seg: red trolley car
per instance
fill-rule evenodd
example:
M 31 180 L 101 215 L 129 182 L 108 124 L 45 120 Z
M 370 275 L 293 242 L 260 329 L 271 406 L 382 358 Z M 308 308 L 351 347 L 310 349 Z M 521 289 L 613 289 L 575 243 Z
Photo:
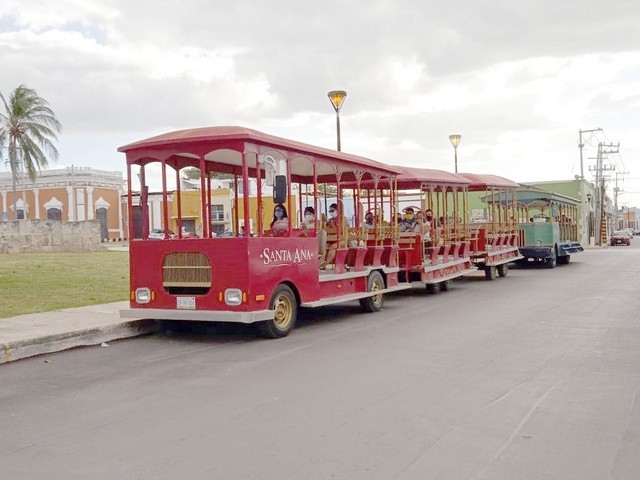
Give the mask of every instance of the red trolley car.
M 379 212 L 393 210 L 395 200 L 397 169 L 362 157 L 303 144 L 239 127 L 209 127 L 172 132 L 120 147 L 127 159 L 130 256 L 130 308 L 121 312 L 122 317 L 179 320 L 257 323 L 266 337 L 286 336 L 295 325 L 298 306 L 315 307 L 359 299 L 364 311 L 381 310 L 384 293 L 410 288 L 410 284 L 398 280 L 400 268 L 396 263 L 398 246 L 391 236 L 384 237 L 381 232 L 371 234 L 362 227 L 363 201 L 360 188 L 365 182 L 370 193 L 367 200 Z M 224 174 L 233 179 L 232 207 L 233 235 L 215 236 L 212 227 L 212 178 L 213 174 Z M 201 236 L 189 239 L 182 233 L 186 217 L 193 214 L 181 205 L 180 176 L 184 168 L 199 169 Z M 162 177 L 161 208 L 165 238 L 149 240 L 149 217 L 151 213 L 146 177 L 151 164 L 159 166 Z M 328 212 L 330 202 L 344 220 L 333 221 L 334 229 L 327 229 L 332 222 L 321 220 Z M 303 227 L 302 213 L 309 205 L 315 210 L 316 218 Z M 141 182 L 140 196 L 133 198 L 131 180 L 137 173 Z M 168 171 L 175 173 L 176 190 L 169 189 Z M 169 233 L 170 220 L 176 223 L 176 236 Z M 289 216 L 275 217 L 277 210 L 291 212 Z M 170 218 L 170 202 L 176 218 Z M 252 185 L 256 191 L 255 198 L 251 198 Z M 240 225 L 252 225 L 251 229 L 242 229 Z M 136 223 L 134 209 L 140 214 Z M 346 219 L 347 210 L 354 212 Z

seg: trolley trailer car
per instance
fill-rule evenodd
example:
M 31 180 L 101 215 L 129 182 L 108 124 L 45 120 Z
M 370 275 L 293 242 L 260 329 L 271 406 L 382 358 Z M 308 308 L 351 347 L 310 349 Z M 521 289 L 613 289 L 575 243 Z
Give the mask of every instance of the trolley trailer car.
M 397 167 L 400 171 L 397 180 L 400 210 L 420 212 L 422 216 L 415 228 L 408 232 L 400 232 L 398 236 L 400 276 L 401 281 L 424 283 L 428 292 L 433 293 L 450 289 L 452 281 L 476 270 L 471 258 L 469 227 L 464 213 L 467 209 L 467 190 L 471 182 L 464 177 L 440 170 L 404 167 Z M 433 215 L 431 219 L 426 219 L 427 211 Z
M 171 132 L 121 147 L 119 151 L 126 154 L 129 194 L 128 199 L 130 254 L 130 308 L 121 311 L 122 317 L 194 321 L 256 323 L 265 336 L 284 337 L 294 328 L 298 306 L 315 307 L 355 300 L 367 311 L 381 310 L 385 293 L 411 288 L 410 284 L 399 281 L 398 246 L 392 235 L 370 235 L 360 228 L 362 207 L 361 184 L 366 181 L 371 193 L 368 200 L 381 211 L 394 208 L 397 172 L 395 168 L 369 159 L 288 140 L 241 127 L 209 127 Z M 222 173 L 233 181 L 232 208 L 233 236 L 215 237 L 212 227 L 212 177 Z M 193 212 L 181 204 L 180 177 L 184 168 L 194 168 L 200 171 L 200 238 L 185 238 L 183 227 Z M 159 168 L 162 178 L 161 213 L 166 238 L 159 240 L 149 240 L 149 217 L 159 209 L 151 209 L 146 179 L 150 167 Z M 348 201 L 356 205 L 353 223 L 334 222 L 338 227 L 330 234 L 322 235 L 324 223 L 320 219 L 327 211 L 325 197 L 329 194 L 334 198 L 342 217 Z M 302 227 L 303 194 L 316 211 L 316 220 Z M 141 194 L 133 200 L 131 180 L 140 177 Z M 169 235 L 170 222 L 176 225 L 177 235 Z M 286 211 L 283 229 L 283 218 L 276 218 L 277 211 Z M 256 198 L 249 198 L 252 188 L 256 190 Z M 170 175 L 177 186 L 170 187 Z
M 472 262 L 479 269 L 484 271 L 486 280 L 494 280 L 497 276 L 506 277 L 510 263 L 522 259 L 519 249 L 519 240 L 517 216 L 517 201 L 516 193 L 520 185 L 508 179 L 499 176 L 482 174 L 460 173 L 459 175 L 469 180 L 471 184 L 467 187 L 469 192 L 484 192 L 483 200 L 487 205 L 487 218 L 480 222 L 470 223 L 471 239 L 470 245 Z

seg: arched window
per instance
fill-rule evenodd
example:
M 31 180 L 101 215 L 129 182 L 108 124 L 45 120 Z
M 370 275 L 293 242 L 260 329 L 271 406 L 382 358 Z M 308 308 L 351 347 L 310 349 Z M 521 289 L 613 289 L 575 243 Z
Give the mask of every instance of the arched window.
M 45 207 L 47 214 L 47 219 L 52 220 L 57 220 L 62 221 L 62 214 L 63 204 L 54 196 L 48 201 L 42 205 Z
M 61 221 L 62 219 L 62 213 L 61 209 L 57 208 L 51 208 L 47 209 L 47 219 L 50 220 L 54 220 Z

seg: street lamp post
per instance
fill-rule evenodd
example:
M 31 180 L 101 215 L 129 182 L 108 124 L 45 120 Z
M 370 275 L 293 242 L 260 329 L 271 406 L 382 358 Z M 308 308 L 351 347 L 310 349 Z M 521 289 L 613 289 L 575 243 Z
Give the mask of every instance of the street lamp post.
M 330 101 L 333 106 L 336 113 L 337 142 L 337 150 L 341 151 L 340 127 L 339 112 L 342 105 L 346 97 L 347 92 L 342 90 L 337 90 L 328 92 L 328 96 Z
M 459 144 L 461 139 L 461 135 L 459 134 L 454 134 L 449 136 L 451 143 L 454 148 L 455 171 L 456 174 L 458 172 L 457 163 L 457 148 Z

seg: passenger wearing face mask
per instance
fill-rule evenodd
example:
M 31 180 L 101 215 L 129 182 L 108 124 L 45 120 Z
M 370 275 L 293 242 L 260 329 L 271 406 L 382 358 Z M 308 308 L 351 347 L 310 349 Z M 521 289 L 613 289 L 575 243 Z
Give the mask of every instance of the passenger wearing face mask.
M 300 224 L 300 228 L 303 232 L 303 236 L 308 236 L 315 231 L 318 238 L 318 259 L 321 266 L 324 263 L 326 254 L 326 231 L 321 223 L 316 230 L 316 225 L 315 210 L 313 207 L 309 206 L 304 209 L 304 221 Z
M 274 208 L 274 216 L 272 221 L 270 225 L 271 231 L 274 235 L 280 236 L 284 235 L 288 232 L 289 228 L 289 220 L 286 209 L 283 204 L 276 204 Z
M 303 216 L 304 214 L 304 219 L 300 226 L 301 230 L 311 230 L 315 229 L 315 208 L 309 206 L 304 209 Z
M 325 264 L 331 264 L 335 261 L 336 251 L 339 248 L 347 248 L 348 223 L 346 218 L 340 211 L 338 204 L 334 203 L 329 206 L 329 219 L 326 223 L 327 244 L 327 248 Z M 339 230 L 340 240 L 339 245 L 337 239 L 338 232 Z M 336 239 L 333 241 L 328 239 Z
M 416 231 L 416 227 L 420 227 L 419 226 L 414 215 L 414 211 L 412 207 L 407 207 L 404 211 L 404 217 L 400 225 L 400 232 L 412 232 Z

